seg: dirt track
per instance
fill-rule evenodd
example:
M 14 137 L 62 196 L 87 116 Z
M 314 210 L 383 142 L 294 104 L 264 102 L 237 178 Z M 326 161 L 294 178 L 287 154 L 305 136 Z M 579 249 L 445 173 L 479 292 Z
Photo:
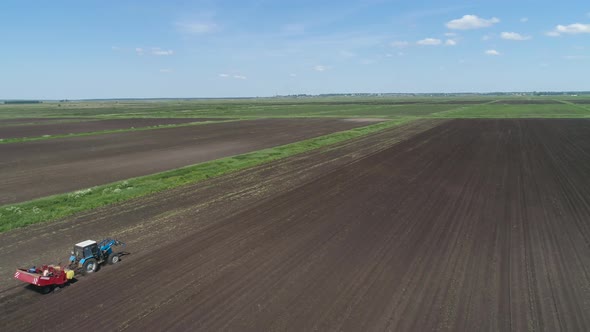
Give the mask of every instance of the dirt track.
M 590 120 L 455 120 L 415 135 L 433 124 L 405 128 L 405 136 L 393 130 L 337 149 L 330 149 L 258 169 L 233 179 L 222 179 L 80 216 L 81 224 L 65 221 L 0 235 L 1 267 L 8 266 L 8 260 L 29 257 L 43 245 L 79 240 L 84 229 L 114 225 L 114 235 L 132 238 L 129 250 L 135 253 L 115 267 L 107 267 L 56 294 L 42 297 L 12 287 L 2 291 L 3 321 L 10 330 L 65 330 L 84 325 L 107 330 L 292 330 L 421 330 L 589 330 L 590 326 L 590 223 Z M 50 228 L 62 234 L 58 239 L 47 232 Z M 156 236 L 164 243 L 144 241 Z M 399 144 L 393 142 L 411 136 Z
M 55 135 L 81 133 L 110 130 L 147 127 L 153 126 L 207 121 L 224 120 L 228 119 L 188 118 L 138 118 L 136 119 L 116 119 L 70 122 L 57 123 L 10 126 L 0 126 L 0 139 L 30 137 L 36 137 L 46 135 Z
M 152 130 L 39 141 L 0 145 L 0 180 L 3 184 L 0 193 L 0 205 L 24 201 L 49 195 L 67 192 L 124 179 L 150 174 L 228 156 L 285 144 L 338 131 L 369 125 L 371 121 L 354 121 L 334 119 L 265 119 Z

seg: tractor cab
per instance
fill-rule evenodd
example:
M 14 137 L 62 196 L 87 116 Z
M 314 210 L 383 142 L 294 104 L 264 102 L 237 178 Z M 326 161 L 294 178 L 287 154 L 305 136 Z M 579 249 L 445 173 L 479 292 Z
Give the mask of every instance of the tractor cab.
M 84 260 L 90 258 L 99 258 L 99 249 L 96 241 L 86 240 L 75 245 L 70 258 L 70 261 L 73 262 L 77 261 L 83 264 Z

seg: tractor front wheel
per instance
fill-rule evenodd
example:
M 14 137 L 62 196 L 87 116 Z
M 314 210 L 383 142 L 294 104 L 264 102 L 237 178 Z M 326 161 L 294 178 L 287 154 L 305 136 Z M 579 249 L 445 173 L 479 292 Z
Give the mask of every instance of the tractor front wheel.
M 111 253 L 108 257 L 108 261 L 107 259 L 108 264 L 114 264 L 118 263 L 120 258 L 118 253 Z
M 84 262 L 83 267 L 83 271 L 82 269 L 83 274 L 87 274 L 96 272 L 98 268 L 98 264 L 96 260 L 96 259 L 91 258 L 93 259 L 88 259 Z

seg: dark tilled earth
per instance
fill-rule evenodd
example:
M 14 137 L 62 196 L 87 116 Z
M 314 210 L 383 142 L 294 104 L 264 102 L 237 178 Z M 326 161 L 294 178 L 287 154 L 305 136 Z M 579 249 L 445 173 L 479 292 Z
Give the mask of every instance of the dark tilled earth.
M 0 182 L 2 186 L 0 193 L 0 205 L 25 201 L 54 194 L 68 192 L 125 179 L 164 171 L 215 159 L 285 144 L 371 124 L 374 119 L 347 120 L 335 119 L 262 119 L 140 131 L 46 140 L 21 143 L 0 144 Z
M 378 331 L 433 330 L 551 330 L 583 331 L 590 329 L 590 222 L 590 120 L 455 120 L 446 122 L 420 122 L 227 177 L 87 213 L 71 219 L 0 234 L 1 267 L 13 260 L 29 263 L 37 251 L 46 253 L 40 259 L 82 238 L 110 234 L 128 240 L 131 254 L 116 266 L 109 266 L 52 295 L 42 296 L 14 283 L 7 283 L 1 294 L 4 326 L 10 330 L 65 330 L 86 326 L 109 330 L 322 330 Z
M 520 100 L 516 99 L 512 100 L 508 99 L 509 100 L 498 100 L 493 102 L 494 104 L 513 105 L 552 105 L 563 104 L 563 103 L 557 100 Z
M 179 124 L 195 122 L 225 120 L 229 119 L 189 118 L 137 118 L 135 119 L 118 119 L 96 120 L 81 119 L 77 121 L 70 119 L 63 119 L 64 122 L 58 123 L 51 123 L 27 124 L 8 126 L 0 126 L 0 139 L 31 137 L 37 137 L 47 135 L 57 135 L 72 134 L 119 129 L 138 128 L 162 125 Z M 45 122 L 49 122 L 53 119 L 45 119 Z M 0 120 L 1 123 L 8 120 Z M 26 121 L 24 119 L 19 120 Z

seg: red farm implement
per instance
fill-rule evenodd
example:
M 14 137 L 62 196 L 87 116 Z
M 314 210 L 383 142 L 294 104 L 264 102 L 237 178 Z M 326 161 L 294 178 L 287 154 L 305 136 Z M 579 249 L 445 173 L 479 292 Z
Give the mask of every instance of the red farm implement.
M 48 293 L 57 287 L 62 287 L 74 277 L 74 271 L 60 266 L 52 265 L 45 265 L 40 268 L 34 268 L 26 269 L 20 268 L 16 270 L 14 278 L 33 285 L 43 293 Z

